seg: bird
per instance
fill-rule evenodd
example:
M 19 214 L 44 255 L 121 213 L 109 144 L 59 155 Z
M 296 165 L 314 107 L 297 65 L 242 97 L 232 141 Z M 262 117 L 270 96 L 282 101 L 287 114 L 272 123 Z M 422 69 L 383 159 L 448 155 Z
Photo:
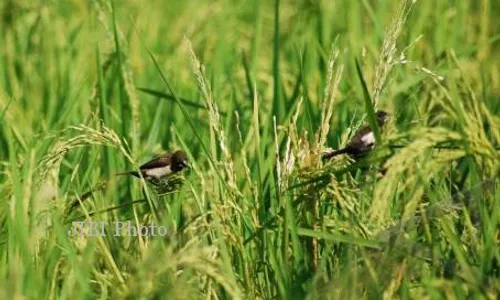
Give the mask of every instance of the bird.
M 344 148 L 337 150 L 328 150 L 324 152 L 322 156 L 323 160 L 326 160 L 342 154 L 346 154 L 350 156 L 355 159 L 360 158 L 367 154 L 370 150 L 374 148 L 376 141 L 374 133 L 370 125 L 365 125 L 357 131 L 352 139 L 348 143 Z M 389 118 L 390 114 L 384 111 L 380 110 L 376 112 L 376 117 L 378 125 L 381 128 L 386 124 Z
M 190 168 L 186 153 L 181 150 L 177 150 L 168 152 L 158 157 L 153 159 L 139 167 L 140 173 L 136 171 L 131 171 L 114 174 L 117 175 L 132 175 L 138 178 L 143 177 L 148 182 L 156 186 L 158 192 L 162 193 L 174 191 L 183 183 L 179 178 L 170 178 L 182 171 Z M 68 213 L 71 211 L 82 202 L 93 195 L 96 190 L 104 189 L 108 185 L 108 181 L 103 181 L 94 189 L 81 195 L 68 206 Z
M 131 171 L 115 174 L 118 175 L 132 175 L 139 178 L 142 176 L 146 181 L 160 180 L 164 179 L 185 169 L 191 168 L 188 162 L 187 156 L 185 152 L 181 150 L 177 150 L 168 152 L 158 157 L 153 159 L 139 167 L 139 172 L 135 171 Z

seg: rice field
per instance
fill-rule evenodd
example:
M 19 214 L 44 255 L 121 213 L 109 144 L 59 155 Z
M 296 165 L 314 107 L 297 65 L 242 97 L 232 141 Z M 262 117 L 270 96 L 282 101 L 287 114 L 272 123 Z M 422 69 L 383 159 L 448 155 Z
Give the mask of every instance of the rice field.
M 0 299 L 491 299 L 497 299 L 500 292 L 500 21 L 500 1 L 384 0 L 163 1 L 115 0 L 3 0 L 0 4 Z M 190 166 L 157 182 L 117 173 L 136 171 L 153 158 L 178 148 L 185 152 Z M 362 126 L 371 126 L 376 147 L 360 158 L 344 154 L 322 160 L 326 149 L 343 149 Z M 388 111 L 390 121 L 379 127 L 376 111 Z

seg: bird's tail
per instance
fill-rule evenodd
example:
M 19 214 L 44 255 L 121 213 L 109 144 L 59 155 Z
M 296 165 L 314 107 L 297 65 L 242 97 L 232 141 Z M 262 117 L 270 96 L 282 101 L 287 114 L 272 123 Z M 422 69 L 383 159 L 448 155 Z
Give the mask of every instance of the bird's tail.
M 326 151 L 323 153 L 322 158 L 323 160 L 330 159 L 336 156 L 350 152 L 348 148 L 344 148 L 342 149 L 336 150 L 332 150 Z
M 119 176 L 126 175 L 130 175 L 140 178 L 140 176 L 138 172 L 136 171 L 129 171 L 127 172 L 117 173 L 114 175 Z

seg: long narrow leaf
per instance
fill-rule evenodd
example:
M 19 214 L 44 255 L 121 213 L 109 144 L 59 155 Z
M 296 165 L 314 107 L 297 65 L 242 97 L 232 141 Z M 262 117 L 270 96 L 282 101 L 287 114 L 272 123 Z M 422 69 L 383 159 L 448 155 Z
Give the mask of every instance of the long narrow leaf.
M 370 126 L 374 132 L 377 144 L 381 143 L 380 131 L 375 114 L 375 110 L 374 105 L 369 93 L 363 74 L 358 60 L 355 59 L 356 68 L 358 77 L 363 91 L 363 97 L 365 105 L 365 108 Z

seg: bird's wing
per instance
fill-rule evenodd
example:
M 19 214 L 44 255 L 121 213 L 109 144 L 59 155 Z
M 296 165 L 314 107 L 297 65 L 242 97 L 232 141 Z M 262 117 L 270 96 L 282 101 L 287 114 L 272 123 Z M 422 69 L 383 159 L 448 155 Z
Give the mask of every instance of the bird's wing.
M 141 171 L 142 170 L 147 169 L 159 168 L 164 167 L 170 164 L 171 156 L 171 154 L 167 154 L 156 158 L 140 166 Z
M 346 148 L 353 149 L 353 148 L 357 149 L 362 150 L 371 146 L 373 145 L 368 145 L 366 141 L 362 138 L 364 137 L 372 131 L 370 126 L 368 125 L 359 129 L 351 140 L 347 145 Z

